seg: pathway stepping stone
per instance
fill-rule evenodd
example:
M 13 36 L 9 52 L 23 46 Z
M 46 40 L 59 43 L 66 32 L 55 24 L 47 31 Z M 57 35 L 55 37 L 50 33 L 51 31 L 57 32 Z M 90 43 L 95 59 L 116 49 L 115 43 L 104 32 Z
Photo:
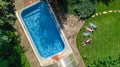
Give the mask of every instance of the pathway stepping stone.
M 110 13 L 114 11 L 112 10 L 107 11 Z
M 92 15 L 92 17 L 95 17 L 95 15 Z
M 114 10 L 114 12 L 117 12 L 117 10 Z
M 96 13 L 96 16 L 98 16 L 98 13 Z
M 103 11 L 103 14 L 107 14 L 108 12 L 107 11 Z
M 102 15 L 101 11 L 100 13 L 99 11 L 99 15 Z
M 120 10 L 118 10 L 118 13 L 120 13 Z

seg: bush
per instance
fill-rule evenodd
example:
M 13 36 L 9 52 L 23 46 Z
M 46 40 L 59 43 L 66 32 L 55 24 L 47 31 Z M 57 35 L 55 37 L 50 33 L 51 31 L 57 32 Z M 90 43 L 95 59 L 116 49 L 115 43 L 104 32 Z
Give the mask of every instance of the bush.
M 11 12 L 9 11 L 14 9 L 10 8 L 10 7 L 12 4 L 12 2 L 8 0 L 0 0 L 0 66 L 3 67 L 22 67 L 23 63 L 21 61 L 21 55 L 22 49 L 20 48 L 18 38 L 16 37 L 15 32 L 13 26 L 13 25 L 15 21 L 15 16 L 13 12 Z M 19 47 L 20 49 L 18 50 Z
M 110 56 L 109 57 L 101 59 L 101 58 L 97 60 L 92 62 L 88 67 L 120 67 L 120 62 L 119 58 L 115 59 Z
M 77 15 L 79 17 L 86 18 L 91 16 L 95 11 L 97 3 L 97 0 L 67 0 L 67 3 L 65 0 L 65 2 L 61 0 L 60 4 L 61 2 L 60 7 L 61 5 L 61 10 L 65 11 L 65 14 L 67 12 L 71 14 Z M 66 6 L 67 6 L 67 7 L 66 8 Z
M 88 0 L 82 0 L 84 1 L 80 1 L 80 3 L 78 3 L 74 9 L 74 13 L 81 18 L 86 18 L 91 16 L 95 11 L 97 2 L 93 0 L 92 1 Z

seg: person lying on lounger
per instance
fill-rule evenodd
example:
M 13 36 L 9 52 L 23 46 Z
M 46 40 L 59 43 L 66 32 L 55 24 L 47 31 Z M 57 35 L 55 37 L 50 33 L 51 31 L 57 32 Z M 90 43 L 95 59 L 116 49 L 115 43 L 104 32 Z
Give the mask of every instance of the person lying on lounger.
M 97 28 L 98 27 L 94 24 L 90 22 L 89 25 L 93 30 L 96 30 Z
M 90 37 L 91 33 L 89 32 L 84 32 L 83 35 L 83 37 Z
M 86 31 L 91 32 L 92 34 L 93 30 L 91 28 L 87 27 L 85 27 Z
M 91 41 L 90 37 L 89 39 L 85 41 L 81 44 L 83 44 L 83 46 L 85 46 L 91 42 Z

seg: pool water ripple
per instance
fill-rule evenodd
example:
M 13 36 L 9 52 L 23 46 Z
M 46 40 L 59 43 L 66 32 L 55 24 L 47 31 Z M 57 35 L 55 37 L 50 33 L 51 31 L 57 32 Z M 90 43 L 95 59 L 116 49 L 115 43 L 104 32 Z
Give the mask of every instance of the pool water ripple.
M 35 10 L 29 10 L 32 12 L 27 13 L 23 13 L 23 20 L 28 31 L 34 43 L 34 44 L 38 51 L 40 56 L 44 58 L 47 58 L 56 54 L 63 50 L 65 47 L 65 46 L 60 36 L 59 29 L 58 31 L 55 19 L 51 13 L 48 6 L 45 3 L 41 2 L 38 5 L 37 3 L 37 7 L 31 6 L 34 7 Z M 23 12 L 25 12 L 24 10 Z

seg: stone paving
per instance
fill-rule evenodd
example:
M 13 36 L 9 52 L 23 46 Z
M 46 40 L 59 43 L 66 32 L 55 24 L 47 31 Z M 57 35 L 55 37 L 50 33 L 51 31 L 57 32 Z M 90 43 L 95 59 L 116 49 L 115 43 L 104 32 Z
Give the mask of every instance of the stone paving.
M 112 13 L 120 13 L 120 10 L 108 10 L 110 11 L 105 11 L 97 13 L 96 13 L 93 15 L 91 16 L 94 17 L 105 14 Z

